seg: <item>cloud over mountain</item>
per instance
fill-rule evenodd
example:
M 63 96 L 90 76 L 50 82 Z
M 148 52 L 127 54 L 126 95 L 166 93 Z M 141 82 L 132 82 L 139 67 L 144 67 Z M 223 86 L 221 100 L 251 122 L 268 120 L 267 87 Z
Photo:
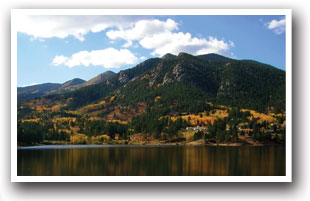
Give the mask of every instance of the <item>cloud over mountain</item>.
M 53 59 L 52 64 L 56 66 L 63 65 L 70 67 L 81 66 L 83 66 L 88 67 L 89 65 L 98 66 L 102 66 L 106 68 L 118 68 L 122 66 L 123 65 L 130 64 L 134 64 L 139 61 L 138 60 L 138 59 L 133 53 L 126 49 L 122 49 L 118 50 L 113 48 L 105 48 L 107 49 L 88 51 L 81 51 L 74 54 L 70 57 L 71 58 L 62 55 L 58 55 Z
M 165 20 L 167 21 L 161 21 L 156 19 L 154 20 L 143 20 L 139 21 L 133 25 L 133 27 L 126 29 L 112 30 L 107 32 L 106 34 L 110 39 L 114 40 L 119 39 L 123 39 L 129 42 L 126 43 L 132 44 L 132 42 L 130 41 L 136 40 L 140 40 L 146 37 L 153 36 L 151 35 L 162 33 L 168 33 L 179 28 L 176 22 L 170 19 Z
M 105 35 L 107 40 L 103 47 L 98 47 L 99 50 L 87 49 L 75 53 L 70 56 L 64 56 L 65 52 L 54 57 L 52 64 L 56 66 L 63 65 L 70 67 L 81 66 L 102 66 L 106 68 L 117 68 L 127 64 L 135 64 L 139 60 L 135 55 L 139 55 L 135 49 L 139 48 L 150 51 L 150 55 L 155 56 L 162 56 L 167 53 L 178 54 L 181 52 L 186 52 L 196 55 L 211 53 L 217 53 L 232 57 L 231 49 L 235 44 L 231 41 L 227 41 L 210 36 L 193 36 L 192 33 L 179 31 L 181 24 L 170 18 L 163 20 L 157 19 L 152 16 L 149 17 L 145 16 L 77 16 L 48 15 L 38 16 L 28 15 L 19 17 L 18 24 L 18 32 L 26 34 L 43 42 L 47 39 L 56 37 L 63 39 L 72 36 L 81 41 L 85 41 L 85 36 L 89 33 L 94 33 L 103 32 L 99 34 Z M 279 27 L 274 21 L 269 25 L 273 28 Z M 140 53 L 140 57 L 147 56 Z
M 111 30 L 106 33 L 109 38 L 113 40 L 122 39 L 127 42 L 122 47 L 130 47 L 133 43 L 133 41 L 138 41 L 140 45 L 144 48 L 153 50 L 151 54 L 154 56 L 162 56 L 167 53 L 177 54 L 181 52 L 186 52 L 194 54 L 219 53 L 227 55 L 231 47 L 234 47 L 234 43 L 230 41 L 226 43 L 223 39 L 221 40 L 210 36 L 207 38 L 200 37 L 202 38 L 193 37 L 191 33 L 177 32 L 178 28 L 178 23 L 171 19 L 167 19 L 166 21 L 154 20 L 142 20 L 137 22 L 129 28 L 125 29 Z

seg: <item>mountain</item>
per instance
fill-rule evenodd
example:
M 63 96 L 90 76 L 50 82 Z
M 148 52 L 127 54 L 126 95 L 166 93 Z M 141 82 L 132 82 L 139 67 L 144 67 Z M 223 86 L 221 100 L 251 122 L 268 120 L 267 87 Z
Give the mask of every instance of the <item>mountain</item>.
M 62 84 L 54 83 L 48 83 L 40 84 L 24 87 L 18 87 L 17 91 L 18 101 L 22 101 L 30 99 L 48 95 L 51 94 L 56 94 L 69 92 L 77 89 L 82 87 L 82 84 L 86 82 L 85 81 L 81 79 L 77 78 L 70 80 Z
M 170 53 L 165 54 L 163 57 L 162 55 L 162 59 L 175 59 L 177 56 Z
M 86 81 L 79 78 L 75 78 L 75 79 L 70 80 L 62 84 L 58 89 L 54 90 L 52 90 L 46 93 L 45 95 L 56 94 L 60 94 L 70 92 L 78 89 L 84 86 L 82 85 L 87 82 Z
M 61 96 L 53 96 L 50 98 L 65 101 L 70 98 L 71 100 L 67 107 L 71 109 L 73 108 L 75 109 L 85 105 L 90 104 L 97 101 L 103 99 L 107 95 L 120 87 L 125 86 L 129 82 L 134 81 L 137 77 L 137 76 L 141 75 L 160 63 L 161 59 L 157 58 L 153 58 L 145 61 L 132 68 L 120 71 L 119 73 L 115 74 L 104 80 L 100 83 L 92 85 L 86 86 L 71 93 L 67 93 Z
M 100 83 L 108 79 L 114 75 L 115 75 L 115 73 L 111 71 L 107 71 L 103 73 L 98 75 L 98 76 L 95 77 L 84 83 L 83 86 L 87 86 Z
M 43 83 L 45 84 L 41 84 L 24 87 L 19 87 L 17 88 L 17 92 L 18 100 L 21 101 L 23 100 L 35 98 L 45 95 L 50 92 L 58 89 L 62 86 L 61 84 L 53 83 Z
M 285 71 L 284 71 L 263 63 L 246 60 L 237 60 L 213 54 L 195 56 L 185 53 L 181 53 L 177 56 L 169 54 L 163 58 L 153 58 L 145 61 L 130 69 L 123 70 L 116 74 L 111 72 L 106 72 L 87 82 L 92 84 L 62 95 L 47 96 L 45 99 L 52 99 L 66 105 L 65 108 L 75 110 L 91 104 L 97 103 L 103 100 L 107 102 L 112 98 L 113 104 L 106 105 L 102 111 L 102 108 L 95 110 L 102 115 L 107 114 L 113 111 L 117 108 L 127 108 L 129 114 L 144 104 L 144 109 L 159 110 L 163 109 L 176 112 L 197 112 L 202 111 L 206 107 L 206 101 L 229 106 L 252 109 L 259 111 L 285 111 Z M 100 83 L 96 84 L 98 79 Z
M 77 78 L 70 80 L 62 84 L 62 88 L 65 88 L 63 89 L 70 87 L 77 86 L 75 85 L 80 85 L 86 82 L 87 81 Z
M 149 59 L 129 69 L 123 70 L 118 73 L 109 73 L 103 74 L 94 79 L 93 84 L 84 86 L 85 82 L 78 80 L 73 80 L 62 84 L 46 84 L 23 89 L 18 89 L 20 94 L 27 93 L 31 95 L 38 93 L 42 95 L 34 99 L 29 99 L 18 103 L 18 138 L 20 143 L 28 143 L 39 142 L 43 140 L 64 140 L 73 143 L 116 143 L 112 139 L 121 139 L 131 143 L 139 136 L 146 137 L 151 135 L 155 139 L 163 140 L 167 142 L 183 142 L 188 134 L 187 129 L 199 126 L 209 132 L 197 133 L 189 139 L 199 139 L 205 136 L 205 143 L 238 142 L 249 144 L 258 141 L 268 143 L 277 143 L 285 141 L 285 71 L 276 68 L 256 61 L 231 59 L 216 54 L 195 56 L 181 52 L 178 56 L 169 54 L 161 58 L 155 58 Z M 71 89 L 64 93 L 51 93 L 51 91 L 59 91 L 62 87 Z M 41 139 L 35 134 L 41 133 Z M 245 138 L 250 141 L 243 142 Z M 96 84 L 96 80 L 101 80 Z
M 116 74 L 111 71 L 107 71 L 107 72 L 101 74 L 93 78 L 86 82 L 86 81 L 79 78 L 76 78 L 68 81 L 62 84 L 54 83 L 47 83 L 30 86 L 24 87 L 18 87 L 18 94 L 17 92 L 19 102 L 21 101 L 28 100 L 33 98 L 37 98 L 43 96 L 55 94 L 60 94 L 74 91 L 83 87 L 92 85 L 97 84 L 104 81 L 114 75 Z
M 154 102 L 155 97 L 160 96 L 161 102 L 170 103 L 169 107 L 173 105 L 174 110 L 180 111 L 184 108 L 189 109 L 193 101 L 197 106 L 206 100 L 220 104 L 264 111 L 271 108 L 284 111 L 285 105 L 285 72 L 274 67 L 257 62 L 235 60 L 213 54 L 200 56 L 195 56 L 181 52 L 175 59 L 162 59 L 151 68 L 143 73 L 137 75 L 117 91 L 114 94 L 117 100 L 124 105 L 133 104 L 140 102 L 145 102 L 151 106 Z M 206 58 L 210 58 L 206 63 Z
M 224 57 L 224 56 L 213 53 L 210 54 L 198 55 L 199 58 L 201 58 L 212 61 L 221 61 L 228 62 L 233 61 L 233 59 L 226 57 Z

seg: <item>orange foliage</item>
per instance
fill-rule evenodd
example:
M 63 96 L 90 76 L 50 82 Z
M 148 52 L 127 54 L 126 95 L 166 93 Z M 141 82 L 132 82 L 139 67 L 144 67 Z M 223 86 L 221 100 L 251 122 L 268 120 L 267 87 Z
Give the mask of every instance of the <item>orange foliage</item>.
M 34 118 L 36 119 L 22 119 L 22 123 L 27 122 L 36 122 L 37 123 L 42 119 L 38 118 Z
M 65 129 L 60 129 L 57 131 L 62 132 L 64 132 L 70 135 L 71 134 L 71 130 Z
M 70 136 L 70 142 L 73 144 L 86 144 L 88 140 L 88 137 L 86 135 L 82 134 L 76 134 L 72 136 Z
M 216 110 L 214 114 L 210 114 L 211 116 L 217 118 L 222 119 L 226 117 L 228 117 L 229 114 L 228 114 L 227 110 Z
M 214 114 L 209 113 L 211 114 L 208 116 L 206 116 L 205 113 L 195 114 L 185 115 L 179 116 L 175 116 L 171 117 L 172 122 L 173 121 L 176 121 L 177 118 L 181 118 L 184 120 L 189 121 L 189 123 L 193 126 L 197 126 L 198 124 L 202 124 L 206 125 L 211 123 L 212 124 L 217 119 L 222 119 L 228 116 L 228 114 L 227 110 L 216 110 Z
M 249 111 L 254 118 L 258 118 L 259 119 L 258 122 L 261 123 L 265 121 L 272 123 L 273 123 L 277 122 L 276 118 L 272 116 L 274 115 L 270 114 L 266 114 L 260 113 L 256 111 L 252 110 L 243 109 L 240 111 Z
M 147 75 L 144 75 L 142 79 L 148 79 L 149 77 L 149 75 L 145 74 Z
M 79 115 L 80 113 L 78 111 L 66 110 L 65 111 L 66 113 L 75 115 Z
M 57 104 L 55 105 L 51 108 L 52 111 L 56 111 L 60 109 L 62 106 L 63 105 Z
M 160 100 L 161 96 L 156 96 L 154 100 L 156 102 L 158 102 Z
M 107 142 L 110 141 L 110 136 L 109 136 L 105 134 L 102 135 L 94 136 L 93 135 L 90 139 L 89 137 L 90 142 L 94 144 L 99 144 L 97 143 L 102 144 L 103 142 Z
M 81 108 L 80 111 L 84 113 L 87 113 L 92 111 L 101 109 L 105 106 L 106 102 L 105 101 L 101 101 L 101 102 L 94 104 L 90 104 Z M 112 101 L 114 100 L 114 97 L 115 96 L 111 97 Z
M 50 108 L 43 106 L 38 106 L 34 108 L 36 109 L 35 110 L 38 112 L 47 111 L 51 111 L 51 108 Z
M 128 122 L 127 121 L 115 120 L 108 120 L 108 122 L 117 122 L 121 124 L 127 124 Z
M 60 117 L 53 119 L 54 124 L 56 122 L 72 122 L 70 121 L 75 122 L 76 122 L 76 118 L 74 117 Z
M 96 120 L 101 120 L 101 118 L 97 117 L 90 117 L 87 119 L 93 121 Z

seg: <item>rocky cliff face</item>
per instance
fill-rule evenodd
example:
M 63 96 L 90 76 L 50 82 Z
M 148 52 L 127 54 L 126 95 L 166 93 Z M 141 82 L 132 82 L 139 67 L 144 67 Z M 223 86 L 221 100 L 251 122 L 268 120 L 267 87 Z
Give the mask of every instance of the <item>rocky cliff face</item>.
M 245 108 L 256 108 L 263 109 L 267 107 L 281 108 L 285 108 L 285 72 L 268 65 L 257 62 L 251 61 L 236 60 L 213 54 L 209 55 L 194 56 L 186 53 L 181 53 L 177 56 L 168 54 L 161 58 L 153 58 L 145 61 L 130 69 L 123 70 L 116 74 L 109 72 L 104 73 L 92 79 L 88 82 L 93 84 L 74 91 L 74 94 L 68 94 L 64 97 L 69 98 L 74 96 L 75 108 L 81 105 L 92 103 L 105 98 L 104 96 L 115 97 L 115 99 L 128 104 L 138 104 L 133 101 L 145 101 L 154 95 L 158 96 L 165 91 L 167 92 L 172 86 L 177 87 L 171 89 L 178 91 L 173 93 L 182 98 L 182 89 L 178 90 L 177 86 L 189 91 L 202 93 L 199 98 L 205 97 L 220 104 L 224 104 L 234 106 L 239 106 Z M 145 97 L 141 99 L 135 98 L 141 96 Z M 88 94 L 86 99 L 84 94 Z

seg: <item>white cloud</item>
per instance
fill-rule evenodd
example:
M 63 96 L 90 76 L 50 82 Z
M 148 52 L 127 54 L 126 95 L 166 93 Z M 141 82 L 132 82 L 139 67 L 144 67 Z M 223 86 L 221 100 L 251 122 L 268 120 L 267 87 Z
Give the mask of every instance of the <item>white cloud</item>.
M 31 86 L 38 85 L 38 83 L 30 83 L 32 84 L 24 85 L 21 87 L 26 87 Z
M 57 15 L 51 16 L 46 15 L 42 16 L 26 15 L 25 16 L 21 15 L 18 19 L 17 31 L 31 36 L 36 39 L 52 38 L 53 37 L 61 38 L 65 38 L 69 36 L 73 36 L 81 41 L 85 40 L 85 35 L 89 32 L 99 32 L 104 30 L 109 27 L 114 27 L 123 28 L 131 25 L 142 17 L 136 16 L 129 16 L 125 17 L 121 16 L 55 16 Z
M 214 37 L 202 38 L 192 37 L 191 33 L 176 32 L 174 31 L 178 30 L 178 23 L 177 23 L 171 19 L 167 19 L 166 21 L 154 20 L 143 20 L 139 21 L 132 26 L 126 29 L 111 30 L 106 33 L 109 38 L 113 40 L 122 39 L 127 42 L 122 47 L 129 47 L 133 45 L 133 41 L 138 41 L 139 44 L 144 48 L 153 50 L 151 54 L 154 56 L 157 55 L 161 56 L 167 53 L 177 54 L 181 52 L 185 52 L 197 55 L 197 54 L 218 53 L 228 55 L 232 54 L 228 52 L 231 47 L 234 47 L 234 43 L 232 41 L 226 42 L 223 40 L 219 40 Z
M 152 36 L 152 35 L 164 32 L 170 32 L 178 29 L 178 26 L 176 22 L 170 19 L 168 19 L 165 21 L 160 21 L 156 19 L 157 20 L 142 20 L 135 23 L 133 27 L 130 28 L 125 30 L 126 29 L 112 30 L 107 32 L 106 34 L 110 39 L 114 40 L 119 39 L 123 39 L 127 41 L 125 45 L 123 46 L 127 47 L 131 46 L 133 40 L 139 40 L 145 37 Z
M 131 46 L 132 46 L 133 42 L 132 44 L 132 41 L 128 40 L 130 41 L 127 41 L 124 45 L 123 43 L 122 47 L 127 48 Z
M 230 48 L 235 46 L 232 41 L 225 42 L 222 38 L 221 40 L 214 37 L 194 37 L 189 33 L 177 32 L 179 24 L 171 19 L 164 20 L 152 19 L 152 16 L 65 16 L 31 16 L 21 16 L 18 21 L 18 31 L 25 34 L 29 35 L 34 39 L 44 40 L 45 39 L 54 37 L 65 38 L 69 36 L 73 36 L 81 41 L 85 40 L 85 35 L 90 32 L 99 32 L 112 27 L 115 28 L 106 32 L 107 37 L 113 42 L 120 39 L 126 42 L 121 46 L 125 49 L 129 47 L 138 48 L 140 44 L 144 48 L 152 50 L 152 55 L 158 55 L 160 56 L 169 53 L 177 54 L 180 52 L 187 52 L 192 54 L 215 53 L 219 53 L 229 55 Z M 57 65 L 66 63 L 70 66 L 75 66 L 83 61 L 76 59 L 70 59 L 66 57 L 67 61 L 60 61 L 65 58 L 57 56 L 54 65 Z M 277 27 L 273 21 L 269 27 Z M 85 53 L 81 52 L 79 56 L 84 56 Z M 82 65 L 88 64 L 84 62 Z
M 106 33 L 109 38 L 113 40 L 120 38 L 122 39 L 129 40 L 137 40 L 145 37 L 146 36 L 152 35 L 158 33 L 169 31 L 171 31 L 177 29 L 177 23 L 170 19 L 167 19 L 166 23 L 165 21 L 160 21 L 156 19 L 157 20 L 142 20 L 135 23 L 133 27 L 125 30 L 123 29 L 117 30 L 113 30 L 109 31 Z
M 144 56 L 142 56 L 138 59 L 141 60 L 146 60 L 146 57 Z
M 62 56 L 56 56 L 53 60 L 52 64 L 56 66 L 66 63 L 69 59 L 67 57 L 60 55 Z
M 104 30 L 110 26 L 106 24 L 97 24 L 95 25 L 91 28 L 92 33 L 93 32 L 96 33 Z
M 70 58 L 61 55 L 57 56 L 53 59 L 52 64 L 56 66 L 62 65 L 62 64 L 71 68 L 71 67 L 80 66 L 84 66 L 88 67 L 89 65 L 98 66 L 102 66 L 106 68 L 118 68 L 123 65 L 130 64 L 134 64 L 138 62 L 138 58 L 132 53 L 128 50 L 126 49 L 122 49 L 118 50 L 113 48 L 106 48 L 106 49 L 90 51 L 81 51 L 72 55 Z
M 224 40 L 219 40 L 213 37 L 207 38 L 209 39 L 192 37 L 190 33 L 183 33 L 181 32 L 177 33 L 173 33 L 163 33 L 154 35 L 150 37 L 146 37 L 140 40 L 140 45 L 147 49 L 154 49 L 154 51 L 150 54 L 162 56 L 167 53 L 177 54 L 181 52 L 185 52 L 190 53 L 196 55 L 211 53 L 217 53 L 226 54 L 230 48 L 234 46 L 233 42 L 226 43 Z
M 267 28 L 274 31 L 274 33 L 279 34 L 277 35 L 284 33 L 285 31 L 286 25 L 286 21 L 284 17 L 283 19 L 277 20 L 273 20 L 271 21 L 266 24 Z

